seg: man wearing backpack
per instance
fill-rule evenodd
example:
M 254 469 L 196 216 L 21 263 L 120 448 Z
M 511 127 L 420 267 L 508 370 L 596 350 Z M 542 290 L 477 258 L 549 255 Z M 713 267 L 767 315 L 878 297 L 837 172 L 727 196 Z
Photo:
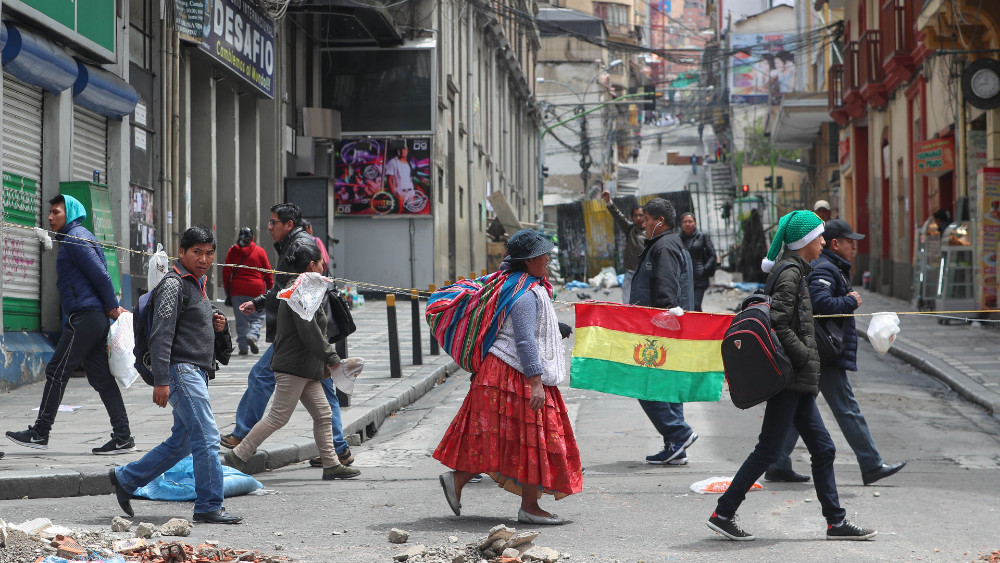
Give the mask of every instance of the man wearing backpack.
M 285 288 L 293 276 L 289 273 L 301 273 L 297 264 L 304 263 L 300 258 L 308 246 L 317 252 L 315 239 L 303 229 L 300 209 L 294 203 L 283 203 L 272 206 L 268 229 L 279 257 L 276 267 L 275 282 L 269 291 L 240 306 L 240 311 L 247 314 L 262 310 L 266 311 L 266 342 L 273 343 L 277 327 L 278 292 Z M 248 386 L 237 408 L 236 425 L 233 431 L 221 438 L 221 445 L 228 448 L 235 448 L 263 416 L 276 384 L 275 376 L 270 364 L 275 351 L 272 345 L 261 356 L 248 375 Z M 354 459 L 343 433 L 340 406 L 331 380 L 325 379 L 322 384 L 332 410 L 332 422 L 334 443 L 340 463 L 348 467 Z
M 847 371 L 857 371 L 857 333 L 854 316 L 841 319 L 835 318 L 817 322 L 840 323 L 843 333 L 843 349 L 839 357 L 830 362 L 822 361 L 818 388 L 830 407 L 841 430 L 855 454 L 861 469 L 863 484 L 869 485 L 896 473 L 905 466 L 905 462 L 886 464 L 878 452 L 867 423 L 856 400 Z M 822 315 L 850 314 L 859 308 L 862 300 L 849 281 L 852 262 L 857 251 L 857 242 L 865 236 L 855 233 L 848 222 L 840 219 L 826 221 L 824 235 L 827 243 L 819 258 L 812 262 L 813 271 L 808 278 L 813 312 Z M 771 466 L 765 474 L 767 481 L 803 482 L 810 479 L 793 471 L 790 455 L 799 436 L 792 428 L 786 440 L 779 462 Z
M 782 217 L 762 267 L 766 273 L 776 267 L 770 310 L 771 326 L 791 363 L 793 374 L 789 384 L 766 402 L 762 426 L 757 445 L 738 471 L 729 487 L 718 501 L 716 509 L 708 521 L 708 527 L 732 540 L 747 541 L 756 538 L 736 524 L 736 513 L 752 486 L 781 455 L 783 442 L 793 426 L 805 442 L 811 455 L 813 479 L 818 499 L 827 522 L 827 540 L 867 540 L 878 534 L 875 530 L 861 528 L 846 520 L 846 512 L 840 505 L 834 472 L 835 447 L 816 406 L 820 373 L 820 364 L 813 323 L 811 298 L 805 280 L 812 270 L 810 262 L 818 258 L 825 243 L 822 233 L 825 227 L 819 217 L 811 211 L 799 210 Z M 786 244 L 788 248 L 778 261 L 779 255 Z
M 57 258 L 57 287 L 59 291 L 62 311 L 66 321 L 52 357 L 46 367 L 46 379 L 38 415 L 34 425 L 23 431 L 9 431 L 5 434 L 14 443 L 36 449 L 47 449 L 49 436 L 65 390 L 72 372 L 82 363 L 89 384 L 98 392 L 110 418 L 113 430 L 111 439 L 101 447 L 92 448 L 92 454 L 111 455 L 134 451 L 135 447 L 126 410 L 119 387 L 110 370 L 107 348 L 107 339 L 110 328 L 109 318 L 115 321 L 125 309 L 119 305 L 107 268 L 103 251 L 95 236 L 81 224 L 87 215 L 84 206 L 72 196 L 58 195 L 50 200 L 48 219 L 51 230 L 57 232 L 56 239 L 61 242 Z
M 193 519 L 196 523 L 236 524 L 242 518 L 228 513 L 223 506 L 223 475 L 219 455 L 219 434 L 208 394 L 208 380 L 215 375 L 215 333 L 227 330 L 226 317 L 213 307 L 205 294 L 206 275 L 214 260 L 216 245 L 215 235 L 207 227 L 200 225 L 186 230 L 180 239 L 178 261 L 159 284 L 147 305 L 153 320 L 149 343 L 154 388 L 153 403 L 164 408 L 169 402 L 173 409 L 173 426 L 169 437 L 138 460 L 108 471 L 121 509 L 129 516 L 134 516 L 130 500 L 137 489 L 143 487 L 187 456 L 192 455 L 196 494 Z
M 670 202 L 661 198 L 654 198 L 643 207 L 645 235 L 644 249 L 638 260 L 638 266 L 630 286 L 630 304 L 667 309 L 678 307 L 690 311 L 694 305 L 693 270 L 690 256 L 679 236 L 674 230 L 676 223 L 676 211 Z M 658 453 L 646 457 L 647 463 L 658 465 L 684 465 L 688 463 L 686 450 L 699 437 L 684 420 L 683 404 L 639 399 L 640 405 L 664 441 L 664 448 Z

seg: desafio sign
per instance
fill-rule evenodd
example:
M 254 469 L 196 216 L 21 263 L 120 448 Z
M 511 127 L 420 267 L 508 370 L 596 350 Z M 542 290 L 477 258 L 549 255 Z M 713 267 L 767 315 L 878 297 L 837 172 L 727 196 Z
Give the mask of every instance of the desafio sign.
M 248 0 L 215 0 L 211 2 L 210 21 L 206 29 L 206 34 L 201 44 L 201 49 L 240 76 L 269 98 L 273 98 L 273 82 L 275 61 L 274 22 L 259 8 Z

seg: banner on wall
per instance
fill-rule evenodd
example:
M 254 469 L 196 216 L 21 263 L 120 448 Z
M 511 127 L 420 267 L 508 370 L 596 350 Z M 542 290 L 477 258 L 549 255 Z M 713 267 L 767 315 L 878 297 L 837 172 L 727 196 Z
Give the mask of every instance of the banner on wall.
M 795 34 L 771 33 L 732 34 L 732 82 L 731 95 L 733 103 L 754 104 L 779 103 L 782 93 L 790 92 L 794 89 L 795 59 L 792 44 L 795 40 Z
M 981 288 L 979 299 L 979 306 L 986 309 L 995 309 L 997 305 L 998 280 L 997 275 L 997 256 L 1000 251 L 1000 168 L 984 167 L 979 170 L 978 177 L 978 221 L 981 226 L 976 246 L 978 278 L 982 282 L 977 286 Z
M 200 0 L 187 2 L 186 13 L 192 18 L 186 27 L 188 33 L 195 33 L 197 26 L 198 3 L 206 5 L 205 19 L 203 25 L 200 48 L 216 61 L 236 74 L 268 98 L 273 98 L 273 81 L 276 58 L 276 50 L 274 36 L 275 22 L 251 0 Z
M 354 216 L 400 215 L 430 215 L 432 194 L 430 177 L 431 143 L 429 138 L 403 139 L 345 139 L 335 144 L 335 211 L 337 215 Z

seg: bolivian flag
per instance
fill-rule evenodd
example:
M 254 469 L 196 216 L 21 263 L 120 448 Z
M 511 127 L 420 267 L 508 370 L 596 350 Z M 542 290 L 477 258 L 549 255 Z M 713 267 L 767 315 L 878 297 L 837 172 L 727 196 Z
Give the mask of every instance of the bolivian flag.
M 721 398 L 724 370 L 721 352 L 721 342 L 733 316 L 688 312 L 679 317 L 671 316 L 663 309 L 596 302 L 576 303 L 576 333 L 571 365 L 571 387 L 598 391 L 641 399 L 674 402 L 717 401 Z

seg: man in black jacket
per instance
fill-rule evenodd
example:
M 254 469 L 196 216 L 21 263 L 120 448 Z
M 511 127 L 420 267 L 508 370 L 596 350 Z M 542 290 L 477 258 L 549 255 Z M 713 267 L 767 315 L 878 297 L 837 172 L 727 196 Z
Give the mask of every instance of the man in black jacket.
M 862 473 L 863 484 L 868 485 L 896 473 L 905 466 L 905 461 L 887 465 L 877 450 L 866 420 L 856 400 L 847 371 L 857 371 L 857 331 L 854 317 L 819 320 L 815 322 L 840 323 L 843 331 L 843 351 L 833 362 L 821 362 L 819 389 L 830 407 L 840 428 L 856 456 Z M 827 243 L 819 258 L 812 262 L 813 271 L 809 277 L 809 287 L 814 314 L 825 315 L 851 314 L 860 307 L 862 300 L 849 281 L 852 262 L 856 254 L 858 241 L 865 236 L 854 232 L 849 223 L 840 219 L 826 221 L 823 235 Z M 794 429 L 790 429 L 781 457 L 765 474 L 767 481 L 803 482 L 810 478 L 793 471 L 790 456 L 798 437 Z
M 223 506 L 223 473 L 219 455 L 219 436 L 208 392 L 208 381 L 215 367 L 215 333 L 228 330 L 225 316 L 212 306 L 205 293 L 206 274 L 214 261 L 216 242 L 214 234 L 205 226 L 200 225 L 186 230 L 180 241 L 178 262 L 163 280 L 148 305 L 153 316 L 152 330 L 149 339 L 154 385 L 152 401 L 163 409 L 169 403 L 173 410 L 173 426 L 169 437 L 138 460 L 108 471 L 120 508 L 129 516 L 133 515 L 130 499 L 137 489 L 146 485 L 188 455 L 192 456 L 195 485 L 194 522 L 205 523 L 236 524 L 242 518 L 228 513 Z
M 111 439 L 101 447 L 92 448 L 92 453 L 99 455 L 112 455 L 135 451 L 135 447 L 126 410 L 119 387 L 110 370 L 107 348 L 110 320 L 116 320 L 125 309 L 119 305 L 107 268 L 102 247 L 92 233 L 81 224 L 87 213 L 83 205 L 71 196 L 59 195 L 50 200 L 49 224 L 60 244 L 57 259 L 57 282 L 62 310 L 66 321 L 52 357 L 45 368 L 46 378 L 38 415 L 34 425 L 22 431 L 9 431 L 5 434 L 14 443 L 36 449 L 47 449 L 48 439 L 66 387 L 73 370 L 82 363 L 89 384 L 98 392 L 111 420 L 113 431 Z
M 631 282 L 638 264 L 638 258 L 644 247 L 645 236 L 643 227 L 644 221 L 644 212 L 641 206 L 635 207 L 631 213 L 631 222 L 617 207 L 611 199 L 610 191 L 603 191 L 602 197 L 615 222 L 625 235 L 626 243 L 623 252 L 623 266 L 625 270 L 622 286 L 622 302 L 628 304 Z
M 669 309 L 676 306 L 689 311 L 693 305 L 693 286 L 691 258 L 674 229 L 676 221 L 676 211 L 671 203 L 661 198 L 656 198 L 644 205 L 645 247 L 638 260 L 639 264 L 631 283 L 630 304 Z M 639 404 L 664 440 L 664 448 L 659 453 L 645 457 L 648 463 L 659 465 L 683 465 L 688 463 L 686 449 L 699 437 L 684 420 L 683 404 L 639 399 Z

